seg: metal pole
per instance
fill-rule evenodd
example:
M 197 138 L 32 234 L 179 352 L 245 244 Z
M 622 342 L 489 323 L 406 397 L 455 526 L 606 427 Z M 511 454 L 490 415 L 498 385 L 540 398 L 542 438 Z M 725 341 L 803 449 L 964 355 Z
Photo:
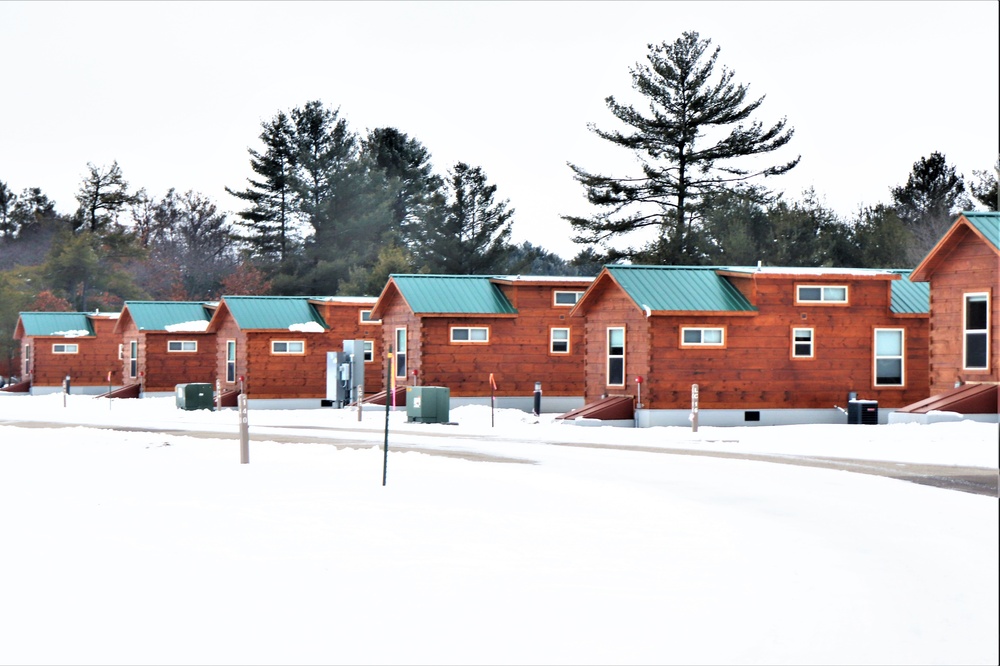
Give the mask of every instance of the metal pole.
M 248 421 L 247 399 L 246 394 L 240 392 L 238 399 L 240 426 L 240 446 L 241 464 L 249 464 L 249 444 Z
M 692 408 L 691 417 L 693 432 L 697 432 L 698 428 L 698 405 L 699 391 L 698 384 L 692 384 Z
M 360 423 L 362 420 L 362 405 L 364 394 L 364 386 L 363 382 L 357 385 L 357 419 Z
M 542 382 L 535 382 L 534 397 L 534 416 L 539 416 L 541 408 L 542 386 Z
M 389 400 L 387 394 L 385 416 L 384 454 L 382 485 L 386 486 L 388 452 L 389 419 L 390 407 Z M 388 348 L 387 361 L 387 369 L 386 386 L 389 387 L 391 379 L 393 375 L 393 348 L 391 343 Z

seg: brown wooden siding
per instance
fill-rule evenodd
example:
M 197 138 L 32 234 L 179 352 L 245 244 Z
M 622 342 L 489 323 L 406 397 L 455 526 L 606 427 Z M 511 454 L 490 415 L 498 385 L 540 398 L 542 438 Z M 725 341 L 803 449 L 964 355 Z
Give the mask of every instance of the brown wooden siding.
M 692 384 L 699 384 L 700 409 L 831 408 L 845 403 L 849 391 L 856 391 L 861 398 L 878 400 L 886 408 L 900 407 L 928 396 L 927 349 L 927 317 L 896 317 L 890 314 L 888 280 L 833 280 L 849 286 L 849 306 L 794 304 L 795 285 L 803 283 L 802 279 L 769 277 L 752 280 L 734 279 L 734 284 L 745 294 L 754 294 L 759 312 L 754 316 L 707 314 L 654 315 L 647 321 L 644 314 L 608 279 L 587 308 L 587 401 L 592 401 L 604 394 L 636 394 L 635 376 L 643 376 L 642 403 L 649 409 L 690 409 Z M 878 328 L 903 328 L 906 348 L 903 387 L 874 387 L 874 330 Z M 623 390 L 606 386 L 606 327 L 626 325 L 626 385 Z M 681 347 L 682 327 L 722 327 L 725 332 L 724 347 Z M 813 328 L 814 356 L 810 359 L 791 358 L 792 328 Z M 818 279 L 816 284 L 833 282 Z
M 71 386 L 109 386 L 108 373 L 111 372 L 111 384 L 120 384 L 121 376 L 118 358 L 118 338 L 114 333 L 116 319 L 100 317 L 91 320 L 95 333 L 95 337 L 30 337 L 22 339 L 22 350 L 25 343 L 31 345 L 31 385 L 41 387 L 61 387 L 67 375 L 71 377 Z M 53 354 L 52 349 L 54 344 L 78 344 L 78 354 Z
M 957 380 L 1000 382 L 1000 302 L 998 290 L 1000 283 L 1000 261 L 996 252 L 969 230 L 954 245 L 950 252 L 943 252 L 930 279 L 931 302 L 930 329 L 930 381 L 932 393 L 940 393 L 953 388 Z M 989 370 L 963 370 L 964 294 L 972 292 L 985 292 L 990 295 Z

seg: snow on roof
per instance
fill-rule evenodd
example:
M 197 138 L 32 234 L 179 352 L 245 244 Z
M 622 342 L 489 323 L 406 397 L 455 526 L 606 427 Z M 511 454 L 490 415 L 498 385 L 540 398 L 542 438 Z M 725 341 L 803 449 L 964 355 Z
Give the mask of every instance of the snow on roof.
M 780 275 L 829 275 L 858 276 L 891 275 L 894 271 L 886 269 L 827 267 L 776 267 L 762 266 L 730 267 L 726 266 L 718 269 L 727 272 Z
M 91 335 L 90 331 L 84 330 L 68 330 L 66 331 L 53 331 L 48 335 L 55 336 L 61 336 L 69 338 L 74 337 L 90 336 Z
M 310 332 L 321 333 L 325 330 L 322 325 L 317 322 L 307 322 L 305 323 L 301 323 L 293 324 L 288 327 L 288 331 L 303 332 Z
M 183 322 L 164 326 L 164 330 L 168 332 L 206 332 L 209 322 L 208 320 L 192 320 L 194 321 Z

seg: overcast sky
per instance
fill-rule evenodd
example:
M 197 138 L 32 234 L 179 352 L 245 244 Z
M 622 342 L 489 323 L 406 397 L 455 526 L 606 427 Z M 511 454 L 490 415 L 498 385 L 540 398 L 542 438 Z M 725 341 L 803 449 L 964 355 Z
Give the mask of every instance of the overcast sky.
M 795 200 L 810 186 L 836 212 L 849 217 L 861 206 L 888 201 L 890 188 L 904 183 L 915 161 L 937 150 L 969 180 L 973 170 L 991 170 L 1000 152 L 998 2 L 441 2 L 4 2 L 0 3 L 0 179 L 14 191 L 40 186 L 62 213 L 71 214 L 89 162 L 104 168 L 117 160 L 130 187 L 161 197 L 171 188 L 201 192 L 229 212 L 241 206 L 223 188 L 244 189 L 250 174 L 248 148 L 259 148 L 260 123 L 314 99 L 338 108 L 355 132 L 390 125 L 425 144 L 442 176 L 459 160 L 481 167 L 515 211 L 514 242 L 529 241 L 570 259 L 579 249 L 561 215 L 593 213 L 566 162 L 614 175 L 632 173 L 630 155 L 593 135 L 586 126 L 614 127 L 604 98 L 634 99 L 629 69 L 646 58 L 648 43 L 671 42 L 690 29 L 722 48 L 719 59 L 755 97 L 767 97 L 755 117 L 767 125 L 785 117 L 796 135 L 773 162 L 803 156 L 798 168 L 769 184 Z

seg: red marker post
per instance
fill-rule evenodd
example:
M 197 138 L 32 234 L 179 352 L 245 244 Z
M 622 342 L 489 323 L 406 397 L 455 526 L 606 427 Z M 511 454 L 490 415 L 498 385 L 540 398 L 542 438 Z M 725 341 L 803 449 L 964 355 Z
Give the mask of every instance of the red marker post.
M 490 373 L 489 378 L 491 389 L 491 427 L 495 427 L 495 418 L 494 414 L 495 408 L 495 392 L 497 387 L 493 373 Z

